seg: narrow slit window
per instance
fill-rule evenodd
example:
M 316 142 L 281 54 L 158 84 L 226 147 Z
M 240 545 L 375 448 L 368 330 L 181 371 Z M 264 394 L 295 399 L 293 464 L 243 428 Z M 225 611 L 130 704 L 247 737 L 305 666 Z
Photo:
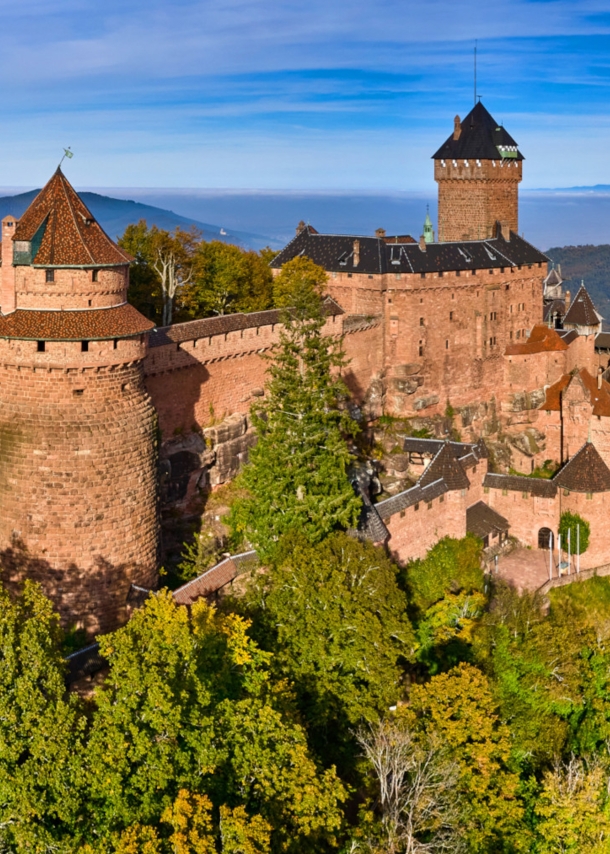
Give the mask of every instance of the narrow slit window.
M 48 284 L 50 282 L 54 282 L 54 272 L 56 272 L 52 269 L 46 269 L 45 272 L 45 280 Z
M 37 341 L 37 352 L 45 352 L 46 347 L 45 349 L 46 342 L 44 340 L 41 340 Z
M 97 269 L 93 269 L 95 270 L 92 270 L 92 282 L 98 282 L 99 278 L 99 272 Z
M 89 350 L 89 341 L 87 340 L 82 340 L 81 343 L 81 352 L 88 352 Z

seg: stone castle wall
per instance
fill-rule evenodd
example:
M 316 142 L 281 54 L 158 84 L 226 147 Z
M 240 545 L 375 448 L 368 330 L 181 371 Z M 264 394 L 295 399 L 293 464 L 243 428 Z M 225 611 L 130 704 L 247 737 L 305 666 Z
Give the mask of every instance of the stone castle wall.
M 491 237 L 496 221 L 504 222 L 508 229 L 518 233 L 518 186 L 522 178 L 522 164 L 520 160 L 495 161 L 435 160 L 434 177 L 438 184 L 438 241 L 479 240 Z
M 155 412 L 144 387 L 141 361 L 108 367 L 64 368 L 31 364 L 0 364 L 0 507 L 0 547 L 4 582 L 11 586 L 28 577 L 39 581 L 57 606 L 65 623 L 82 625 L 91 632 L 106 631 L 123 622 L 130 583 L 153 588 L 157 578 L 157 538 Z

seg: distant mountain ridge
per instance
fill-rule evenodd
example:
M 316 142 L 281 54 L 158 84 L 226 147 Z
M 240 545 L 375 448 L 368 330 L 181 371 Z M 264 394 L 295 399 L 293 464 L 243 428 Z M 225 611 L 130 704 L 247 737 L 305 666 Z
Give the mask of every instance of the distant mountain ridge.
M 599 312 L 603 315 L 605 321 L 604 328 L 610 328 L 610 244 L 601 245 L 584 245 L 555 247 L 547 250 L 545 254 L 556 264 L 561 264 L 561 272 L 565 282 L 565 286 L 574 296 L 582 280 L 583 281 Z
M 275 249 L 283 248 L 281 243 L 266 236 L 248 232 L 226 229 L 216 225 L 185 217 L 165 209 L 130 200 L 124 200 L 86 191 L 79 194 L 93 215 L 112 239 L 117 239 L 129 224 L 136 223 L 142 219 L 146 220 L 149 226 L 155 225 L 160 228 L 172 231 L 177 227 L 188 229 L 193 225 L 201 231 L 206 241 L 217 240 L 241 246 L 248 249 L 258 249 L 268 246 Z M 8 215 L 21 216 L 41 190 L 33 190 L 15 195 L 0 197 L 0 219 Z

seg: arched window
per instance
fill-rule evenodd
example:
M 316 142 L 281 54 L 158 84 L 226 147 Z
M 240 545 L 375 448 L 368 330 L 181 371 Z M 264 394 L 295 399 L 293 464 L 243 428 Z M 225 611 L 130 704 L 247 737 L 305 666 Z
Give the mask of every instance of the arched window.
M 538 535 L 538 548 L 547 550 L 553 546 L 554 536 L 552 530 L 546 527 L 544 527 L 539 530 Z

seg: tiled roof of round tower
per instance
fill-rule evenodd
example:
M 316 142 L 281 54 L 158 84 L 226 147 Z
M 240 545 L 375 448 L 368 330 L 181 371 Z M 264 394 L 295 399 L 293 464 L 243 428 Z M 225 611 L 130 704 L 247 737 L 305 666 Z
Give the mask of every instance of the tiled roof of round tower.
M 20 219 L 15 230 L 14 242 L 30 242 L 32 256 L 29 262 L 35 266 L 56 267 L 79 267 L 125 265 L 133 259 L 116 245 L 104 231 L 65 177 L 59 167 L 50 180 L 33 201 Z

